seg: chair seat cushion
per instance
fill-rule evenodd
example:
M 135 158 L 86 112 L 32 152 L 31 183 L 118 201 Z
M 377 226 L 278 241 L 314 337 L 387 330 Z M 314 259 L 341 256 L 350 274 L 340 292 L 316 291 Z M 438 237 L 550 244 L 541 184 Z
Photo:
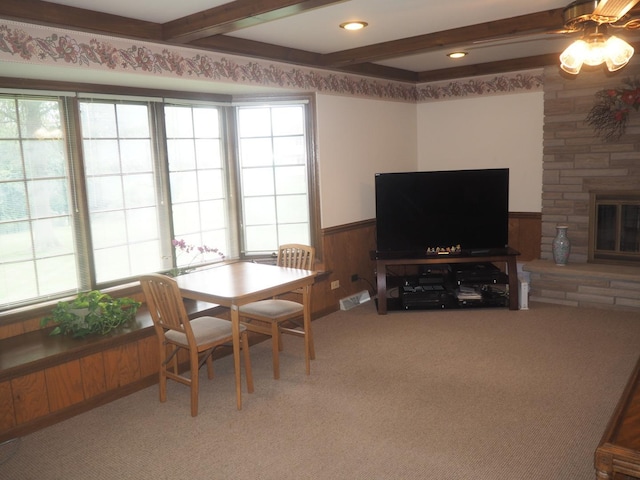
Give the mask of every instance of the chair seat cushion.
M 190 323 L 197 345 L 219 341 L 232 336 L 232 326 L 230 321 L 215 317 L 205 316 L 192 319 Z M 187 342 L 186 335 L 180 332 L 170 330 L 165 333 L 165 337 L 172 342 L 187 347 Z M 246 326 L 240 325 L 240 332 L 246 330 Z
M 271 317 L 277 317 L 294 314 L 303 311 L 303 305 L 297 302 L 281 299 L 269 299 L 250 303 L 240 307 L 240 315 L 257 315 Z

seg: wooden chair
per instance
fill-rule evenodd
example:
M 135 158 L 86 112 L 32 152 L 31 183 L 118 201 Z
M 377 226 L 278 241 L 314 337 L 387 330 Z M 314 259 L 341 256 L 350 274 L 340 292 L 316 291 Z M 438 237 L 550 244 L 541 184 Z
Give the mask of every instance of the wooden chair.
M 212 356 L 215 349 L 223 345 L 232 345 L 232 327 L 230 321 L 205 315 L 189 321 L 179 288 L 175 280 L 167 276 L 158 274 L 141 276 L 140 281 L 159 342 L 160 361 L 159 376 L 160 402 L 166 402 L 166 387 L 168 378 L 189 386 L 191 390 L 191 416 L 197 416 L 198 410 L 199 370 L 206 361 L 209 380 L 214 377 Z M 244 353 L 244 360 L 248 392 L 254 391 L 249 352 L 248 334 L 246 328 L 241 326 L 240 332 L 241 346 Z M 190 372 L 188 377 L 178 372 L 178 352 L 183 349 L 188 352 Z
M 307 369 L 309 375 L 309 361 L 315 358 L 315 353 L 310 322 L 306 329 L 304 324 L 289 324 L 304 315 L 304 307 L 300 302 L 278 298 L 258 301 L 241 306 L 239 310 L 241 323 L 250 331 L 272 336 L 272 353 L 274 378 L 279 379 L 279 351 L 283 350 L 282 338 L 281 334 L 288 334 L 300 337 L 308 336 L 309 348 L 304 350 Z M 310 246 L 298 244 L 286 244 L 279 247 L 277 258 L 277 265 L 285 267 L 312 270 L 315 259 L 315 249 Z M 298 290 L 292 293 L 302 294 L 302 291 Z

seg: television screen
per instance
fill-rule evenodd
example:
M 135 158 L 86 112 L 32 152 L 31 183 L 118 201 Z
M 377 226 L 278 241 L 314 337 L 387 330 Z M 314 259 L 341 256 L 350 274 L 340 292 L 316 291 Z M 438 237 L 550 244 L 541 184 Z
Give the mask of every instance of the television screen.
M 421 172 L 377 173 L 375 179 L 377 251 L 384 252 L 426 253 L 427 249 L 447 248 L 459 246 L 463 252 L 481 251 L 506 247 L 508 242 L 509 169 L 491 169 Z

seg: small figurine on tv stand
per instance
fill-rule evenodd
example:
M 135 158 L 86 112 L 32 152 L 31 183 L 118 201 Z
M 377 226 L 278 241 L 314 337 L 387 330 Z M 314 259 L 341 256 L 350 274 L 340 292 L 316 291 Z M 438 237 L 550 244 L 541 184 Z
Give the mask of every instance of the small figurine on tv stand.
M 429 255 L 441 255 L 460 254 L 462 250 L 460 244 L 448 247 L 427 247 L 425 252 Z

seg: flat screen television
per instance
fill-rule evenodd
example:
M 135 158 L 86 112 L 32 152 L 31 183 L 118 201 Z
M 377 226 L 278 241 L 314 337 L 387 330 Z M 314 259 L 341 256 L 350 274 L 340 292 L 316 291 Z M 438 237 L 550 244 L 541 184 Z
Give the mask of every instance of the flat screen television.
M 387 173 L 378 173 L 375 177 L 377 252 L 413 254 L 425 254 L 427 250 L 460 246 L 461 251 L 456 253 L 481 253 L 488 250 L 505 248 L 508 243 L 509 174 L 509 168 L 493 169 Z

